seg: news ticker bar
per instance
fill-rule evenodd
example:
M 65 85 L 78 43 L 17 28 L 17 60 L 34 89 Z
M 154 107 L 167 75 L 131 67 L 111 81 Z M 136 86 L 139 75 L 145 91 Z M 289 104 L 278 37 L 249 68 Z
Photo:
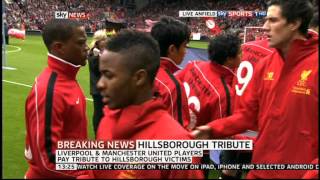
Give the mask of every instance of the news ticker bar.
M 319 170 L 319 164 L 310 164 L 218 164 L 220 165 L 212 164 L 56 164 L 56 170 Z

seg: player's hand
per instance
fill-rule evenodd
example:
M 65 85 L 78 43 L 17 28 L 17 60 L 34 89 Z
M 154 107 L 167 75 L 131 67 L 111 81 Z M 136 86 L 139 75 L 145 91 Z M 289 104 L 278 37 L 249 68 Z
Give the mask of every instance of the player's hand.
M 205 126 L 199 126 L 194 129 L 196 130 L 194 130 L 189 134 L 196 139 L 211 139 L 212 137 L 211 130 L 210 126 L 203 125 Z

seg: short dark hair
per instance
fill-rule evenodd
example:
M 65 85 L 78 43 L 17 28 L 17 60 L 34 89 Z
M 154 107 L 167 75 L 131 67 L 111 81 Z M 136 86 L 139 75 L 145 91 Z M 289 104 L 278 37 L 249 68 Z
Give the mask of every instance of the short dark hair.
M 161 17 L 160 21 L 158 22 L 152 27 L 151 33 L 152 37 L 158 41 L 160 49 L 160 55 L 166 57 L 168 54 L 168 49 L 171 44 L 175 44 L 175 47 L 179 48 L 183 42 L 187 41 L 187 43 L 190 39 L 190 34 L 191 32 L 188 26 L 184 23 L 183 22 L 173 18 L 174 17 L 163 16 L 165 17 Z
M 129 57 L 126 60 L 131 71 L 134 72 L 140 69 L 146 69 L 149 76 L 149 79 L 152 85 L 160 65 L 160 52 L 159 47 L 156 41 L 148 34 L 141 32 L 130 30 L 121 30 L 118 34 L 111 38 L 106 44 L 106 49 L 113 52 L 121 53 Z
M 281 9 L 282 13 L 282 15 L 289 23 L 293 22 L 297 20 L 301 20 L 301 24 L 298 31 L 305 35 L 307 34 L 308 30 L 309 24 L 313 15 L 313 10 L 311 2 L 308 0 L 270 0 L 268 3 L 268 7 L 272 5 L 279 5 Z
M 75 28 L 82 26 L 79 22 L 75 20 L 65 19 L 52 19 L 46 24 L 42 32 L 42 37 L 44 42 L 46 46 L 50 53 L 50 48 L 51 44 L 55 41 L 60 41 L 65 42 L 69 40 L 72 36 Z
M 240 49 L 241 43 L 240 37 L 233 33 L 227 32 L 229 33 L 224 33 L 217 36 L 210 40 L 208 48 L 208 52 L 210 61 L 215 62 L 222 65 L 224 64 L 228 57 L 236 57 Z
M 319 14 L 318 12 L 315 12 L 311 21 L 309 27 L 319 27 L 319 16 L 318 18 Z

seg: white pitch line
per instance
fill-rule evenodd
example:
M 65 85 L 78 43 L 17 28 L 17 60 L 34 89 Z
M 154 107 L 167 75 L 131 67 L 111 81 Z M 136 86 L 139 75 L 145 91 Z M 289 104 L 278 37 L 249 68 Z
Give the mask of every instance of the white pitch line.
M 21 47 L 16 46 L 12 45 L 7 45 L 5 46 L 10 46 L 16 48 L 15 50 L 6 50 L 6 53 L 9 53 L 18 52 L 22 50 Z
M 32 88 L 31 87 L 33 86 L 29 85 L 28 85 L 20 83 L 10 81 L 4 80 L 1 81 L 13 84 L 23 86 Z
M 31 88 L 33 86 L 25 84 L 11 81 L 5 80 L 1 80 L 4 82 L 17 85 Z M 88 101 L 94 101 L 92 99 L 88 98 L 85 99 Z
M 7 70 L 17 70 L 17 69 L 12 67 L 2 66 L 2 69 Z

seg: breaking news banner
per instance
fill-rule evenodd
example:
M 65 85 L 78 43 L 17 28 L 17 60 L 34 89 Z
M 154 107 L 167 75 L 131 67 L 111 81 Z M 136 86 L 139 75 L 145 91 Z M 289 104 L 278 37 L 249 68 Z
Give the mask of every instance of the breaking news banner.
M 215 170 L 226 169 L 244 170 L 259 169 L 264 170 L 268 169 L 279 170 L 299 169 L 303 170 L 308 169 L 318 169 L 318 166 L 311 164 L 227 164 L 223 165 L 205 164 L 192 164 L 192 157 L 203 157 L 204 150 L 243 150 L 247 151 L 253 148 L 252 140 L 135 140 L 137 141 L 127 140 L 99 141 L 83 141 L 72 140 L 68 141 L 58 141 L 56 152 L 56 170 L 83 170 L 87 169 L 94 170 L 196 170 L 211 169 Z

